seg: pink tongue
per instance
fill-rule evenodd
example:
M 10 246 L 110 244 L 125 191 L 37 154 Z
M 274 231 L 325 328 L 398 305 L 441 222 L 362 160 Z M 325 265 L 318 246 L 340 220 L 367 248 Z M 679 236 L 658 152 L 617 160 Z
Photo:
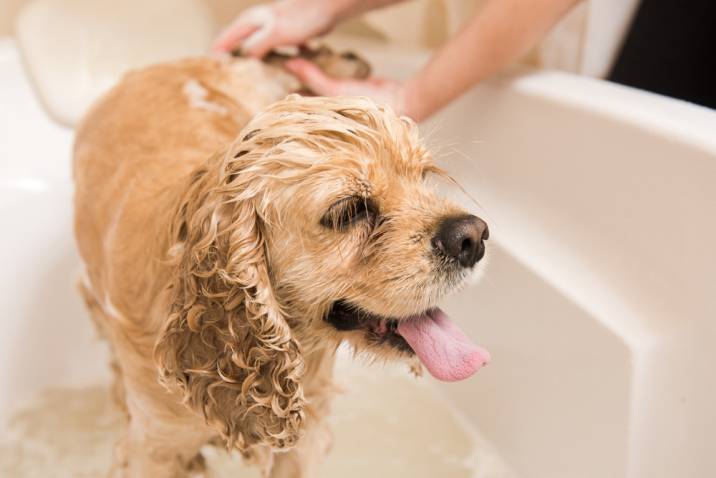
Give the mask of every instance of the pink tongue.
M 490 361 L 490 355 L 488 351 L 477 346 L 439 309 L 434 309 L 429 313 L 406 320 L 400 321 L 398 325 L 398 332 L 409 344 L 431 374 L 436 378 L 443 381 L 458 381 L 469 377 Z

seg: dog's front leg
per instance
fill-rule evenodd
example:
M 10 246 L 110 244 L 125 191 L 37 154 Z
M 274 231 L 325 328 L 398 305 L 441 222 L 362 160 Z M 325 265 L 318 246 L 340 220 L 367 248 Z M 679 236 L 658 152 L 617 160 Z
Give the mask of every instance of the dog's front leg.
M 271 478 L 315 478 L 318 474 L 318 467 L 331 445 L 331 434 L 326 423 L 324 422 L 309 429 L 299 442 L 297 446 L 288 452 L 281 453 L 277 453 L 274 458 L 274 463 L 270 475 Z
M 187 413 L 183 415 L 167 413 L 165 401 L 166 392 L 157 389 L 154 394 L 129 394 L 128 399 L 129 422 L 118 444 L 111 477 L 126 478 L 184 478 L 197 475 L 203 467 L 203 459 L 199 454 L 200 449 L 209 439 L 214 432 L 204 427 L 202 421 Z

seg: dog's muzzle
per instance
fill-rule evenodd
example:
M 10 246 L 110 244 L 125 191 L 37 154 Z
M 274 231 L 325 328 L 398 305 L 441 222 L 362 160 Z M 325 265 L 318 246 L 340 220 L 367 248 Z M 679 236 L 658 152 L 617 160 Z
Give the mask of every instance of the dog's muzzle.
M 439 223 L 437 231 L 432 240 L 432 246 L 438 253 L 449 259 L 457 262 L 461 267 L 471 268 L 485 255 L 485 246 L 484 241 L 489 238 L 489 230 L 486 223 L 474 215 L 463 215 L 444 219 Z

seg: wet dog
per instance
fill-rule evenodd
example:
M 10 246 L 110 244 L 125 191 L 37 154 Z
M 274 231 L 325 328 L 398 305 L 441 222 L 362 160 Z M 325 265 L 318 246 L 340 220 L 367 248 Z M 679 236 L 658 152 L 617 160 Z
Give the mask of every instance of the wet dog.
M 325 422 L 333 392 L 332 368 L 337 344 L 347 340 L 360 352 L 391 360 L 420 361 L 438 379 L 457 380 L 467 377 L 489 359 L 486 352 L 471 343 L 437 306 L 442 297 L 461 286 L 484 254 L 488 230 L 484 222 L 436 194 L 429 178 L 442 174 L 421 142 L 416 125 L 367 99 L 285 96 L 302 87 L 279 68 L 248 59 L 190 59 L 130 73 L 92 108 L 77 132 L 74 161 L 77 242 L 87 271 L 81 288 L 95 322 L 111 345 L 115 375 L 114 393 L 129 419 L 117 452 L 115 471 L 123 477 L 182 477 L 201 468 L 200 446 L 210 442 L 237 449 L 274 477 L 311 476 L 330 441 Z

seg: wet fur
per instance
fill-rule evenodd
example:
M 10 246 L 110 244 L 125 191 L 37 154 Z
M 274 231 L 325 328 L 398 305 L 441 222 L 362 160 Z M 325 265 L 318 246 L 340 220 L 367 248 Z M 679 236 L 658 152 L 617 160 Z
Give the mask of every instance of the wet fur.
M 301 87 L 278 69 L 246 59 L 197 59 L 161 65 L 132 73 L 95 105 L 78 130 L 74 154 L 76 237 L 87 272 L 81 289 L 94 320 L 112 347 L 115 396 L 129 418 L 115 458 L 114 473 L 119 476 L 183 477 L 201 467 L 200 447 L 209 442 L 237 449 L 273 477 L 315 476 L 315 467 L 331 441 L 325 423 L 333 393 L 332 368 L 335 350 L 342 339 L 377 358 L 413 360 L 410 354 L 386 344 L 373 343 L 360 331 L 339 332 L 323 320 L 334 301 L 347 300 L 376 314 L 402 318 L 426 310 L 463 282 L 464 275 L 431 253 L 430 239 L 440 218 L 463 212 L 435 194 L 425 177 L 439 172 L 420 141 L 415 124 L 363 98 L 281 98 Z M 325 226 L 325 217 L 338 200 L 356 196 L 372 200 L 379 211 L 374 224 L 367 221 L 342 230 Z M 201 102 L 192 97 L 186 83 L 200 86 Z

